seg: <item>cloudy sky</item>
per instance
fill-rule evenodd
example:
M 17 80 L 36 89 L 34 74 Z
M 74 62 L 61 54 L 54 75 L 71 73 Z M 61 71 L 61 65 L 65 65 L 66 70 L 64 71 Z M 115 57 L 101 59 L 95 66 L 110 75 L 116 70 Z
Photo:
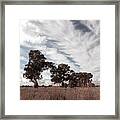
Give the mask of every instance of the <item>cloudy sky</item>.
M 21 81 L 20 85 L 27 84 L 31 85 L 32 83 L 29 82 L 29 81 L 22 77 L 23 71 L 25 64 L 27 64 L 28 60 L 28 54 L 31 49 L 37 49 L 41 51 L 44 54 L 48 61 L 51 61 L 57 64 L 64 63 L 68 64 L 71 68 L 72 69 L 77 72 L 90 72 L 94 75 L 93 79 L 94 81 L 99 84 L 100 80 L 100 21 L 98 20 L 21 20 L 20 23 L 20 57 Z M 40 82 L 40 84 L 49 84 L 50 82 L 50 75 L 49 70 L 43 73 L 43 78 Z

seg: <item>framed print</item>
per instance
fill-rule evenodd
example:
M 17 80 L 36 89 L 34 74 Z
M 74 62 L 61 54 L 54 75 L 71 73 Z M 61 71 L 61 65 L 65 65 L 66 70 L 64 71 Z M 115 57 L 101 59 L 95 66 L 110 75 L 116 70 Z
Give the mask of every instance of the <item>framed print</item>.
M 95 1 L 74 1 L 70 0 L 68 1 L 8 1 L 4 1 L 0 4 L 2 9 L 1 16 L 1 88 L 1 118 L 4 119 L 119 119 L 119 53 L 119 3 L 117 0 Z

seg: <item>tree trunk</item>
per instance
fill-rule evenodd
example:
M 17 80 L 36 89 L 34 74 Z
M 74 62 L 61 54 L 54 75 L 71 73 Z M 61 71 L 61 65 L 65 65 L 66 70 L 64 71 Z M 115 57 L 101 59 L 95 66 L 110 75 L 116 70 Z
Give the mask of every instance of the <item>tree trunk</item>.
M 31 80 L 34 84 L 34 88 L 38 88 L 38 84 L 37 80 Z
M 38 82 L 36 80 L 34 83 L 34 88 L 38 88 Z

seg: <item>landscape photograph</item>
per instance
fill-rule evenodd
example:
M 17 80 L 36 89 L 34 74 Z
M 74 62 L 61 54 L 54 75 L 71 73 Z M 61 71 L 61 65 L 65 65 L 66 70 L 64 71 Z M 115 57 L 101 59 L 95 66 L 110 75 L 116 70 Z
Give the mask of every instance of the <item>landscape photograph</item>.
M 32 20 L 20 20 L 20 31 L 19 35 L 20 39 L 20 100 L 100 100 L 100 20 L 40 20 L 34 19 Z

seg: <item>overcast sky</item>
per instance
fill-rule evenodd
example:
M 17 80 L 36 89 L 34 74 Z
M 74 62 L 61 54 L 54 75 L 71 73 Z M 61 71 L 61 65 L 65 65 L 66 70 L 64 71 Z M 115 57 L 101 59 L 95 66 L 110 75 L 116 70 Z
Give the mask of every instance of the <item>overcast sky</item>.
M 33 83 L 29 83 L 29 81 L 22 78 L 23 70 L 26 63 L 27 65 L 28 59 L 28 54 L 31 49 L 37 49 L 41 51 L 44 54 L 48 61 L 51 61 L 57 64 L 64 63 L 68 64 L 71 68 L 72 69 L 77 72 L 90 72 L 94 75 L 93 79 L 94 81 L 99 83 L 100 79 L 100 24 L 99 20 L 47 20 L 23 20 L 21 21 L 20 22 L 20 59 L 21 79 L 21 85 L 24 84 L 31 84 Z M 50 75 L 49 71 L 45 71 L 43 74 L 43 78 L 40 83 L 45 84 L 49 84 L 50 82 Z

